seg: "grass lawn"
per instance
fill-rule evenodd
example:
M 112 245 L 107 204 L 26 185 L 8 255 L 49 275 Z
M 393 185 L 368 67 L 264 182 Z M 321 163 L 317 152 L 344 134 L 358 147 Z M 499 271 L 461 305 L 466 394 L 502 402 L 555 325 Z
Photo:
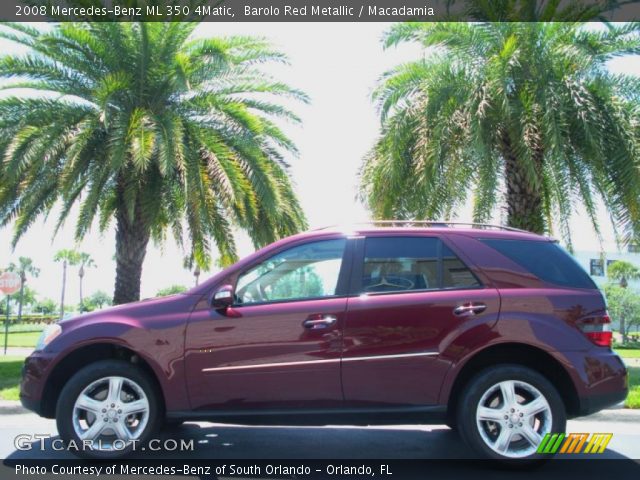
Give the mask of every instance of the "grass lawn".
M 0 356 L 0 399 L 7 400 L 19 400 L 19 385 L 22 366 L 24 362 L 24 357 L 20 356 Z
M 615 350 L 617 354 L 624 358 L 640 358 L 640 349 L 617 349 Z
M 8 346 L 11 347 L 35 347 L 35 346 L 40 335 L 40 332 L 9 332 L 8 339 Z M 5 339 L 4 330 L 0 334 L 0 348 L 3 348 Z
M 629 393 L 625 403 L 626 408 L 640 409 L 640 367 L 628 367 L 629 375 Z

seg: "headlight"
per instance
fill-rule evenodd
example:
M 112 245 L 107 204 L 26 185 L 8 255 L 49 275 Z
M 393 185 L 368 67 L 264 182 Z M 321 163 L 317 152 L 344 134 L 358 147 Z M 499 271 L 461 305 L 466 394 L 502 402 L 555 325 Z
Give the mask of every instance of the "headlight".
M 57 324 L 51 324 L 45 327 L 40 336 L 36 345 L 35 350 L 42 350 L 54 339 L 62 332 L 61 326 Z

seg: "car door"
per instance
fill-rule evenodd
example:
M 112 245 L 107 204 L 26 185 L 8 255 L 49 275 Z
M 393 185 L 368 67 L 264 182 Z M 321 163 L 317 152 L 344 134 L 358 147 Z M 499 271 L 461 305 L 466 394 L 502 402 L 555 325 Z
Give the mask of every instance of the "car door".
M 349 250 L 346 237 L 337 237 L 299 243 L 286 247 L 259 261 L 235 276 L 234 305 L 221 312 L 208 307 L 194 311 L 187 330 L 186 364 L 188 389 L 193 409 L 225 409 L 306 408 L 330 407 L 343 404 L 340 374 L 340 358 L 346 303 Z
M 436 405 L 444 376 L 451 365 L 450 353 L 465 348 L 451 341 L 464 330 L 470 328 L 491 328 L 499 315 L 499 296 L 495 288 L 485 288 L 472 272 L 442 240 L 435 236 L 372 236 L 360 240 L 354 259 L 352 292 L 357 294 L 349 298 L 344 334 L 342 374 L 346 406 L 369 406 Z

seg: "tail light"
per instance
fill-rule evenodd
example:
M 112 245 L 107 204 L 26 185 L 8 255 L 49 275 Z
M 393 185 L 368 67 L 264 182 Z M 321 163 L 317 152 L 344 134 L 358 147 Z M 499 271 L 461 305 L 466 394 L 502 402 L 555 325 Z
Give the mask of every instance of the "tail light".
M 606 347 L 612 347 L 612 341 L 611 320 L 608 314 L 596 317 L 592 317 L 581 323 L 580 328 L 590 341 L 596 345 Z

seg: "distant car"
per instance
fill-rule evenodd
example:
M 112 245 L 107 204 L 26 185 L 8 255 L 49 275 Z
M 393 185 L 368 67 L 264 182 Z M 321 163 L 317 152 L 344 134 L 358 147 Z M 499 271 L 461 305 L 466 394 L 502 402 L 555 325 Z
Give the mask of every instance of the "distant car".
M 477 226 L 470 228 L 446 225 L 402 226 L 391 222 L 388 227 L 316 230 L 281 240 L 255 253 L 184 294 L 109 308 L 50 326 L 44 333 L 37 350 L 26 359 L 20 395 L 23 405 L 42 416 L 56 419 L 60 437 L 69 443 L 89 445 L 83 456 L 115 458 L 130 453 L 135 443 L 148 441 L 166 421 L 205 420 L 251 424 L 312 425 L 343 424 L 448 423 L 478 454 L 495 459 L 540 459 L 536 451 L 545 434 L 565 432 L 566 418 L 590 414 L 625 399 L 627 392 L 627 371 L 622 361 L 611 349 L 610 321 L 601 292 L 571 256 L 549 238 L 511 229 Z

